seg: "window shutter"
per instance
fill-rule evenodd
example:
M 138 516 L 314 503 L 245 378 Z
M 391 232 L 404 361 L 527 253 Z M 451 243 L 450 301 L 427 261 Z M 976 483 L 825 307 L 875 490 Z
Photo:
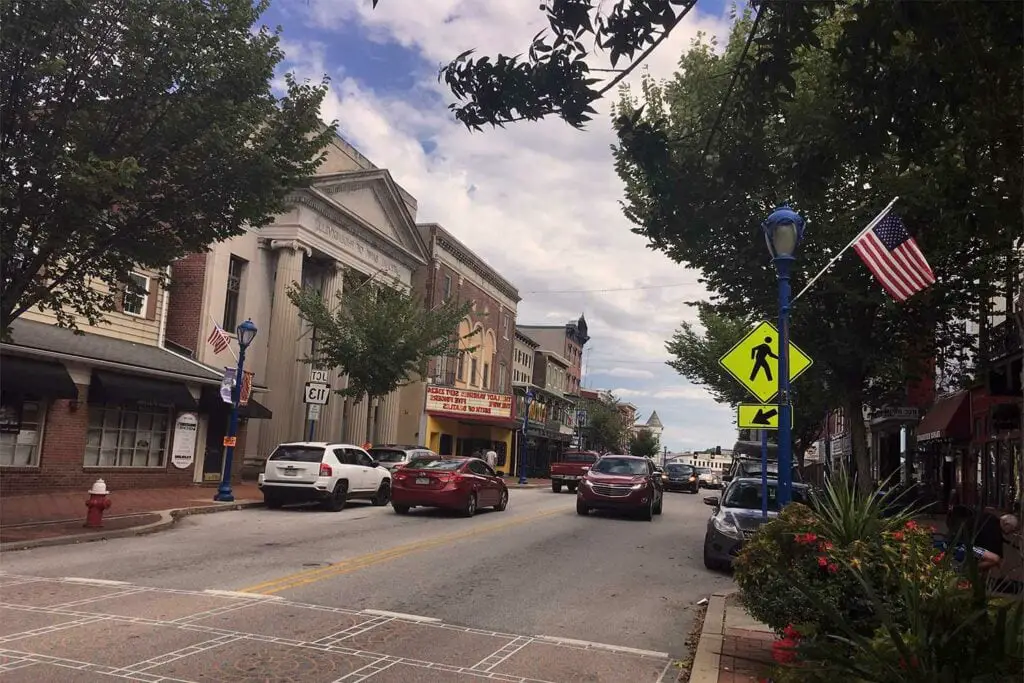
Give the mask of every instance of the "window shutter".
M 150 277 L 148 280 L 147 304 L 145 314 L 146 320 L 155 320 L 157 313 L 157 303 L 161 289 L 157 279 Z

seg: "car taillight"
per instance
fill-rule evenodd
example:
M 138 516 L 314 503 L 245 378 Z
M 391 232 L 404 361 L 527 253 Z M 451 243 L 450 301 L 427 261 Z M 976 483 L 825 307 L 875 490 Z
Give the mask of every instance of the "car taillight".
M 396 481 L 402 481 L 407 480 L 408 474 L 403 472 L 394 472 L 392 478 Z
M 328 477 L 332 476 L 333 471 L 331 466 L 325 463 L 321 463 L 319 470 L 319 477 Z

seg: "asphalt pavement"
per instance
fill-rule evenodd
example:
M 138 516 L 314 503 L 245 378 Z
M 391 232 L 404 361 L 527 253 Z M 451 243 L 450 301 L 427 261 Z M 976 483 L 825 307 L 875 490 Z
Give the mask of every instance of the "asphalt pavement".
M 93 589 L 121 593 L 100 599 L 154 599 L 161 607 L 143 618 L 157 620 L 152 626 L 207 630 L 203 647 L 239 647 L 250 638 L 262 638 L 306 648 L 335 648 L 337 656 L 365 657 L 327 680 L 391 680 L 402 667 L 421 668 L 399 680 L 447 681 L 439 667 L 470 679 L 622 681 L 622 665 L 644 675 L 630 680 L 670 680 L 671 667 L 663 664 L 683 655 L 697 601 L 732 585 L 731 577 L 705 570 L 701 561 L 701 543 L 709 510 L 696 495 L 667 493 L 663 513 L 652 522 L 595 514 L 585 519 L 576 515 L 573 495 L 536 489 L 513 491 L 506 512 L 486 511 L 469 520 L 438 511 L 418 511 L 399 517 L 390 509 L 355 502 L 338 514 L 307 508 L 277 510 L 253 509 L 186 518 L 173 529 L 149 536 L 4 553 L 0 558 L 5 585 L 0 586 L 0 601 L 16 611 L 49 610 L 60 618 L 96 619 L 90 607 L 73 599 L 40 599 L 33 591 L 99 580 Z M 156 676 L 140 663 L 111 665 L 119 673 L 96 669 L 96 673 L 146 680 L 235 680 L 221 670 L 212 678 L 194 673 L 204 671 L 201 653 L 190 640 L 192 669 Z M 253 623 L 281 629 L 329 611 L 331 624 L 303 637 L 268 631 L 253 635 Z M 4 633 L 0 652 L 29 672 L 37 659 L 18 660 L 22 638 Z M 213 627 L 206 619 L 240 609 L 264 611 L 261 617 Z M 452 654 L 437 645 L 440 627 L 452 643 Z M 616 657 L 588 672 L 576 659 L 603 663 L 614 652 Z M 211 595 L 232 605 L 207 606 Z M 52 579 L 26 583 L 19 577 Z M 277 674 L 265 680 L 293 680 Z M 425 651 L 414 644 L 435 643 Z

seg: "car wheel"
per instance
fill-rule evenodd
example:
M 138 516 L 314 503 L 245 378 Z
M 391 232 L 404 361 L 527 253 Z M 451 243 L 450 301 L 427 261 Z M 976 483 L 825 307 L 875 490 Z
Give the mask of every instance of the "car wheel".
M 663 511 L 663 496 L 658 499 L 658 503 L 654 506 L 653 513 L 656 515 L 661 515 Z
M 576 493 L 578 488 L 578 484 L 572 483 L 574 484 L 568 484 L 567 486 L 567 490 L 571 493 Z
M 388 480 L 381 481 L 381 483 L 376 494 L 371 501 L 374 506 L 385 506 L 390 502 L 391 494 L 391 488 Z
M 506 510 L 508 503 L 508 490 L 503 490 L 500 497 L 499 503 L 495 506 L 495 510 L 500 512 Z
M 410 507 L 406 505 L 400 505 L 392 503 L 392 506 L 396 514 L 405 515 L 409 513 Z
M 720 563 L 712 559 L 708 552 L 707 541 L 705 538 L 705 542 L 703 552 L 703 562 L 706 568 L 713 571 L 717 571 L 721 569 Z
M 477 508 L 477 497 L 475 493 L 470 493 L 470 494 L 462 511 L 463 517 L 472 517 L 476 514 Z
M 652 521 L 654 516 L 654 506 L 653 497 L 648 504 L 641 512 L 641 518 L 645 521 Z
M 324 501 L 323 505 L 328 511 L 337 512 L 341 511 L 345 508 L 347 501 L 347 482 L 339 481 L 336 485 L 330 497 Z
M 560 493 L 562 488 L 562 487 L 561 483 L 556 481 L 552 481 L 551 486 L 553 492 L 556 493 Z
M 582 500 L 578 499 L 576 505 L 576 510 L 578 515 L 584 516 L 588 516 L 590 511 L 589 507 L 585 504 Z

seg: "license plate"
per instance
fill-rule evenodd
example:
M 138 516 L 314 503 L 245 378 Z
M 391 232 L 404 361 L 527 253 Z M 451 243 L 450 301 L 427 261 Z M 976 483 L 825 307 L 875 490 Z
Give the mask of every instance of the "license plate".
M 571 481 L 575 481 L 580 477 L 568 475 L 560 475 L 559 478 L 563 480 Z
M 421 485 L 428 485 L 432 482 L 430 478 L 417 478 L 415 481 L 416 484 Z
M 297 476 L 299 473 L 297 469 L 286 469 L 284 470 L 283 471 L 283 475 L 286 476 Z

